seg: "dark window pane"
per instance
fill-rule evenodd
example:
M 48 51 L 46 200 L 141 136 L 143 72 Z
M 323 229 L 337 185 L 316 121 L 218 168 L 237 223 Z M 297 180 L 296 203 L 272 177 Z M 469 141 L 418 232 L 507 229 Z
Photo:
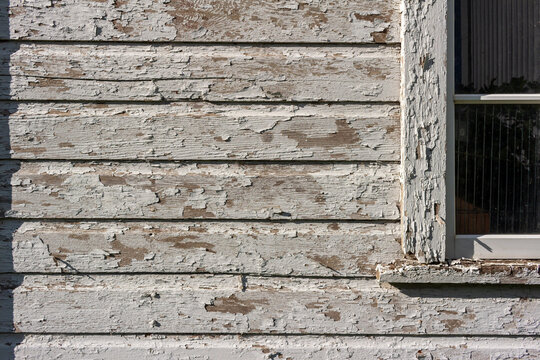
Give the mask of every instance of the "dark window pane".
M 456 93 L 540 93 L 540 0 L 456 0 L 455 53 L 456 69 Z
M 456 105 L 456 234 L 507 234 L 540 233 L 540 105 Z

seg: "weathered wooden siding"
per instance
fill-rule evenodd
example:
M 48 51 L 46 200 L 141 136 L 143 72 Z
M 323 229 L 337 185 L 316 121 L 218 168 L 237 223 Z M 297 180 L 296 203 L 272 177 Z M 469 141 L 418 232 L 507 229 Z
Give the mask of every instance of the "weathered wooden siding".
M 128 41 L 235 42 L 298 42 L 399 43 L 399 0 L 339 0 L 293 1 L 243 0 L 237 1 L 215 0 L 193 1 L 171 0 L 118 0 L 114 1 L 76 0 L 10 0 L 8 6 L 4 1 L 2 12 L 4 19 L 9 15 L 10 21 L 9 33 L 2 34 L 2 38 L 38 40 Z
M 0 355 L 14 353 L 19 357 L 26 359 L 43 358 L 52 358 L 60 360 L 69 360 L 90 357 L 104 359 L 126 360 L 150 358 L 159 360 L 180 359 L 260 360 L 268 359 L 322 360 L 347 358 L 358 359 L 469 359 L 482 360 L 505 359 L 537 359 L 540 355 L 537 344 L 538 338 L 455 337 L 424 338 L 420 337 L 383 337 L 295 336 L 174 336 L 170 335 L 142 336 L 50 336 L 28 335 L 20 345 L 16 345 L 21 339 L 14 336 L 0 338 Z
M 3 53 L 10 55 L 0 60 L 9 66 L 0 71 L 1 76 L 10 76 L 10 87 L 0 92 L 0 99 L 35 100 L 165 101 L 189 100 L 236 101 L 398 101 L 399 93 L 399 49 L 385 46 L 363 47 L 329 47 L 204 46 L 148 45 L 67 45 L 45 44 L 17 44 L 7 43 L 3 48 Z
M 399 161 L 400 154 L 399 107 L 391 104 L 333 105 L 294 104 L 290 105 L 219 104 L 193 102 L 183 103 L 134 105 L 130 104 L 16 103 L 0 103 L 0 120 L 10 129 L 9 134 L 0 134 L 0 151 L 4 158 L 21 159 L 43 159 L 78 160 L 101 159 L 130 160 L 318 160 L 375 161 Z
M 136 275 L 6 275 L 0 276 L 5 288 L 0 294 L 0 305 L 7 308 L 6 303 L 13 303 L 13 317 L 0 316 L 0 332 L 11 331 L 11 319 L 17 331 L 35 333 L 201 333 L 356 334 L 381 334 L 538 335 L 540 304 L 539 289 L 502 288 L 479 286 L 469 288 L 465 297 L 461 289 L 425 289 L 423 285 L 404 290 L 382 287 L 373 280 L 280 278 L 214 275 Z
M 400 113 L 400 1 L 362 0 L 357 1 L 95 0 L 12 0 L 0 5 L 0 134 L 0 285 L 0 358 L 115 359 L 148 358 L 216 359 L 469 358 L 537 358 L 540 351 L 540 293 L 538 287 L 410 284 L 396 287 L 375 280 L 375 267 L 402 257 L 400 238 L 400 121 L 410 115 Z M 441 0 L 414 5 L 419 14 Z M 414 181 L 423 182 L 421 172 Z
M 393 164 L 334 164 L 328 165 L 266 164 L 262 165 L 195 163 L 136 163 L 6 162 L 0 169 L 6 183 L 11 177 L 10 203 L 0 202 L 1 207 L 8 209 L 4 216 L 12 218 L 84 218 L 193 219 L 209 218 L 216 219 L 330 219 L 399 220 L 398 200 L 399 196 L 398 167 Z M 9 197 L 3 188 L 0 192 L 4 199 Z
M 13 242 L 0 242 L 2 254 L 12 252 L 12 257 L 0 258 L 0 272 L 16 271 L 22 273 L 34 272 L 45 273 L 73 272 L 96 273 L 140 272 L 153 273 L 237 273 L 271 275 L 310 276 L 362 276 L 373 277 L 376 263 L 388 263 L 400 256 L 399 235 L 399 224 L 393 223 L 372 224 L 368 223 L 306 222 L 297 223 L 221 222 L 56 222 L 17 221 L 11 220 L 0 223 L 0 236 Z

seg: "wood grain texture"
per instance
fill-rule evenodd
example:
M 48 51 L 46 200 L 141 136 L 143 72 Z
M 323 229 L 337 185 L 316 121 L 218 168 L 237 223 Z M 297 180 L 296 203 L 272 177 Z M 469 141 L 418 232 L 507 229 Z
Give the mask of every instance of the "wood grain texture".
M 171 100 L 255 101 L 399 101 L 399 48 L 383 46 L 352 47 L 222 46 L 139 45 L 89 45 L 4 43 L 0 58 L 3 87 L 0 93 L 0 99 L 27 100 L 75 100 L 154 101 Z
M 269 223 L 207 222 L 203 223 L 131 222 L 84 222 L 80 223 L 3 221 L 0 227 L 0 272 L 33 272 L 52 273 L 67 272 L 100 273 L 134 272 L 173 273 L 205 272 L 216 273 L 246 273 L 267 275 L 322 276 L 374 276 L 376 263 L 390 263 L 400 255 L 400 246 L 396 239 L 399 233 L 399 224 L 309 223 Z
M 213 218 L 222 219 L 359 219 L 364 220 L 377 219 L 396 220 L 400 217 L 398 208 L 399 194 L 398 164 L 335 164 L 327 165 L 267 164 L 263 165 L 219 163 L 122 163 L 106 162 L 102 163 L 40 162 L 7 162 L 0 165 L 0 175 L 3 184 L 10 182 L 11 186 L 1 188 L 1 204 L 7 218 L 92 218 L 187 219 Z
M 227 105 L 188 102 L 184 103 L 135 105 L 131 104 L 0 103 L 0 121 L 10 129 L 0 135 L 0 157 L 18 159 L 62 159 L 79 160 L 102 159 L 133 160 L 143 159 L 174 160 L 318 160 L 399 161 L 400 154 L 399 107 L 395 105 Z
M 38 275 L 2 275 L 0 280 L 4 285 L 0 297 L 0 306 L 14 309 L 12 317 L 5 311 L 0 314 L 0 331 L 12 331 L 12 322 L 16 331 L 38 333 L 140 333 L 186 333 L 321 334 L 379 334 L 528 335 L 538 335 L 540 331 L 540 292 L 539 288 L 474 286 L 446 287 L 429 287 L 425 285 L 399 289 L 387 286 L 382 288 L 376 280 L 316 279 L 190 275 Z
M 447 101 L 452 101 L 447 92 L 447 20 L 448 2 L 443 0 L 435 0 L 428 2 L 420 0 L 407 1 L 402 17 L 403 28 L 401 105 L 402 105 L 401 141 L 402 153 L 402 170 L 401 179 L 403 192 L 402 197 L 403 245 L 405 252 L 414 256 L 421 262 L 431 263 L 443 261 L 446 255 L 447 222 L 448 229 L 452 229 L 453 213 L 447 211 L 447 202 L 450 198 L 447 194 L 447 187 L 451 186 L 452 181 L 447 181 L 447 157 L 452 156 L 453 146 L 447 143 Z
M 330 42 L 373 43 L 399 42 L 399 2 L 395 0 L 343 0 L 339 1 L 325 0 L 308 1 L 284 0 L 277 1 L 259 0 L 228 1 L 224 0 L 189 1 L 175 0 L 132 0 L 112 1 L 72 0 L 10 0 L 8 9 L 2 4 L 2 14 L 9 14 L 9 34 L 2 34 L 3 38 L 42 40 L 128 41 L 247 42 Z
M 464 260 L 455 260 L 447 264 L 435 264 L 429 265 L 421 264 L 415 261 L 408 261 L 398 262 L 388 265 L 377 265 L 377 277 L 380 281 L 392 283 L 398 283 L 431 284 L 436 283 L 453 284 L 491 284 L 540 285 L 540 263 L 537 261 L 526 260 L 516 261 L 475 261 L 462 259 Z
M 356 359 L 467 359 L 483 360 L 504 359 L 534 359 L 540 357 L 538 338 L 451 337 L 447 338 L 393 337 L 360 337 L 312 336 L 251 336 L 247 337 L 227 336 L 139 336 L 135 335 L 123 336 L 104 336 L 28 335 L 23 337 L 15 335 L 2 335 L 0 339 L 0 355 L 14 354 L 17 359 L 52 359 L 61 360 L 84 359 L 124 360 L 152 358 L 158 360 L 182 359 L 251 360 L 285 359 L 296 360 L 321 360 L 351 358 Z

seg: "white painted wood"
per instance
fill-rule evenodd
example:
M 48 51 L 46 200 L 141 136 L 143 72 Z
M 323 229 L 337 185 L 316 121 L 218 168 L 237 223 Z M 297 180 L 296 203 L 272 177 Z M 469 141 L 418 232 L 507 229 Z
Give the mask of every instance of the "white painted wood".
M 402 172 L 401 176 L 402 190 L 403 247 L 405 252 L 414 256 L 421 262 L 438 262 L 445 258 L 447 210 L 446 206 L 447 140 L 447 101 L 449 101 L 447 91 L 447 14 L 448 8 L 446 0 L 434 0 L 430 1 L 415 0 L 402 3 L 402 85 L 401 89 L 402 119 Z
M 248 337 L 226 336 L 135 336 L 68 336 L 64 335 L 50 336 L 45 335 L 9 336 L 0 336 L 0 354 L 7 354 L 2 358 L 6 358 L 13 353 L 17 359 L 53 359 L 61 360 L 84 359 L 125 360 L 149 358 L 159 360 L 182 359 L 249 360 L 276 358 L 302 360 L 321 360 L 349 358 L 356 359 L 471 359 L 479 360 L 502 359 L 532 359 L 540 357 L 538 338 L 450 337 L 376 337 L 300 336 L 252 336 Z
M 162 222 L 23 222 L 11 220 L 0 224 L 0 266 L 0 272 L 33 272 L 52 273 L 67 272 L 100 273 L 127 273 L 131 272 L 168 273 L 210 272 L 215 273 L 245 273 L 269 275 L 313 276 L 374 276 L 375 264 L 391 262 L 400 256 L 400 247 L 397 241 L 399 224 L 303 223 L 184 222 L 180 223 Z
M 11 187 L 0 189 L 5 216 L 12 218 L 90 218 L 185 219 L 216 218 L 221 219 L 359 219 L 363 220 L 378 219 L 399 220 L 398 202 L 399 198 L 398 166 L 394 164 L 250 164 L 228 163 L 126 163 L 103 162 L 99 163 L 43 162 L 6 162 L 0 166 L 1 181 L 11 183 Z
M 27 100 L 73 100 L 156 101 L 169 100 L 256 101 L 399 101 L 399 48 L 385 46 L 351 47 L 184 46 L 174 45 L 88 45 L 25 43 L 7 43 L 2 46 L 0 74 L 11 77 L 3 77 L 4 88 L 0 92 L 0 99 Z
M 182 333 L 323 334 L 373 334 L 538 335 L 540 331 L 540 289 L 535 288 L 465 286 L 444 288 L 420 286 L 398 289 L 387 285 L 383 287 L 375 280 L 316 279 L 190 275 L 138 275 L 96 275 L 84 276 L 62 275 L 5 275 L 0 277 L 5 289 L 0 293 L 0 304 L 4 310 L 0 315 L 0 328 L 2 332 L 10 331 L 12 320 L 16 331 L 38 333 L 140 333 Z
M 396 161 L 395 105 L 247 105 L 252 102 L 398 102 L 399 47 L 378 45 L 344 46 L 348 43 L 397 43 L 397 1 L 285 2 L 254 1 L 46 0 L 14 0 L 3 5 L 0 20 L 9 25 L 11 39 L 40 40 L 115 41 L 119 44 L 9 43 L 2 45 L 0 98 L 20 100 L 125 101 L 221 100 L 231 105 L 202 103 L 149 105 L 125 104 L 48 104 L 18 103 L 15 118 L 4 119 L 3 155 L 43 161 L 4 162 L 0 170 L 2 209 L 13 220 L 3 221 L 0 266 L 9 271 L 33 272 L 86 271 L 88 275 L 0 275 L 0 331 L 66 334 L 100 334 L 104 336 L 34 335 L 15 347 L 2 341 L 0 354 L 31 358 L 295 358 L 323 359 L 334 358 L 534 358 L 539 356 L 540 290 L 535 287 L 453 286 L 408 285 L 398 288 L 369 279 L 292 278 L 296 276 L 373 276 L 373 265 L 399 257 L 393 236 L 398 218 L 398 165 L 372 161 Z M 402 168 L 404 249 L 424 262 L 444 260 L 447 215 L 445 197 L 447 110 L 446 34 L 447 2 L 440 0 L 403 2 Z M 290 163 L 242 164 L 218 162 L 109 162 L 115 160 L 353 160 L 362 164 Z M 250 334 L 254 337 L 168 336 L 113 336 L 109 333 Z M 192 221 L 201 218 L 256 220 L 306 219 L 314 222 Z M 281 275 L 277 277 L 162 274 L 184 272 Z M 189 44 L 185 42 L 255 42 L 253 46 Z M 19 220 L 15 218 L 90 219 L 86 222 Z M 463 338 L 458 335 L 488 335 L 500 338 Z M 362 219 L 367 223 L 341 223 L 348 219 Z M 184 42 L 149 45 L 145 41 Z M 397 335 L 372 338 L 360 334 Z M 288 337 L 283 334 L 328 334 Z M 153 223 L 151 219 L 185 220 Z M 78 159 L 77 163 L 49 160 Z M 325 41 L 341 43 L 322 47 Z M 285 44 L 311 42 L 317 45 Z
M 204 103 L 184 103 L 135 105 L 129 104 L 15 103 L 0 103 L 0 119 L 9 129 L 8 134 L 0 137 L 0 149 L 4 149 L 2 157 L 17 159 L 108 159 L 129 160 L 148 159 L 171 160 L 226 160 L 237 159 L 260 160 L 319 160 L 398 161 L 400 156 L 399 139 L 399 105 L 224 105 Z
M 540 234 L 534 235 L 521 235 L 505 234 L 503 235 L 491 234 L 489 235 L 457 235 L 455 241 L 455 254 L 456 258 L 491 259 L 540 259 Z
M 409 261 L 387 265 L 378 265 L 377 270 L 377 278 L 382 282 L 388 282 L 394 284 L 485 284 L 540 285 L 540 263 L 537 261 L 526 261 L 521 259 L 514 261 L 505 260 L 504 262 L 488 261 L 475 261 L 464 259 L 462 260 L 455 260 L 449 263 L 427 265 Z
M 540 94 L 454 94 L 454 102 L 457 104 L 486 104 L 484 103 L 495 104 L 540 104 Z
M 223 0 L 190 1 L 172 0 L 123 0 L 113 1 L 67 0 L 58 1 L 42 0 L 12 0 L 2 5 L 2 21 L 7 22 L 6 15 L 9 11 L 9 33 L 3 33 L 1 38 L 42 40 L 131 41 L 244 42 L 312 42 L 399 43 L 399 2 L 395 0 L 344 0 L 337 2 L 319 0 L 306 2 L 282 0 L 278 1 L 256 0 L 227 1 Z

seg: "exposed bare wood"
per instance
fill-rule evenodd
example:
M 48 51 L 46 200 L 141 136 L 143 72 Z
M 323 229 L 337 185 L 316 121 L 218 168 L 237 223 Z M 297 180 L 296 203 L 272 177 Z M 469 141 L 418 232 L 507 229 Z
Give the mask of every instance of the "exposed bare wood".
M 428 263 L 441 261 L 445 259 L 447 223 L 454 214 L 447 214 L 447 205 L 446 160 L 449 153 L 446 140 L 447 92 L 447 18 L 448 2 L 444 0 L 435 0 L 427 2 L 420 0 L 406 1 L 403 10 L 402 84 L 401 88 L 402 112 L 402 205 L 403 241 L 404 251 L 416 257 L 419 261 Z
M 442 359 L 465 358 L 478 360 L 503 359 L 531 359 L 540 357 L 540 351 L 537 338 L 444 337 L 443 338 L 363 337 L 311 336 L 251 336 L 247 337 L 227 336 L 136 336 L 108 336 L 28 335 L 23 337 L 15 335 L 0 336 L 0 354 L 14 354 L 16 358 L 69 360 L 76 359 L 87 359 L 120 360 L 152 358 L 158 360 L 168 360 L 172 358 L 193 359 L 247 360 L 276 358 L 302 360 L 317 360 L 340 359 L 346 356 L 355 359 Z
M 238 159 L 261 160 L 288 160 L 295 159 L 318 160 L 357 160 L 364 161 L 399 160 L 399 107 L 394 105 L 220 105 L 202 103 L 177 103 L 162 105 L 98 104 L 100 105 L 44 103 L 0 103 L 0 114 L 9 130 L 0 135 L 0 144 L 6 157 L 18 159 L 119 159 L 218 160 Z
M 283 224 L 210 222 L 200 223 L 129 222 L 101 223 L 91 222 L 75 223 L 3 221 L 0 225 L 0 264 L 0 272 L 81 272 L 85 273 L 120 272 L 181 272 L 250 273 L 268 275 L 339 276 L 374 276 L 375 263 L 390 263 L 400 255 L 400 247 L 397 240 L 399 224 L 303 223 L 287 223 Z
M 9 162 L 0 165 L 0 172 L 4 183 L 10 180 L 11 186 L 2 188 L 2 206 L 6 217 L 17 218 L 37 217 L 50 218 L 114 218 L 185 219 L 206 218 L 233 219 L 399 219 L 398 203 L 399 195 L 398 166 L 393 164 L 345 164 L 319 165 L 274 164 L 258 165 L 226 164 L 168 163 L 119 163 L 21 162 Z
M 399 101 L 399 48 L 380 46 L 354 48 L 346 47 L 188 46 L 162 45 L 92 45 L 20 44 L 8 43 L 3 45 L 1 74 L 12 78 L 3 78 L 4 87 L 0 94 L 1 99 L 28 100 L 93 100 L 146 101 L 199 99 L 217 101 Z
M 203 41 L 288 42 L 350 42 L 373 43 L 399 42 L 399 2 L 395 0 L 340 0 L 293 1 L 243 0 L 237 1 L 215 0 L 198 1 L 166 0 L 133 0 L 111 1 L 73 0 L 11 0 L 7 10 L 5 2 L 2 6 L 3 21 L 7 21 L 5 14 L 9 13 L 9 33 L 2 34 L 2 38 L 43 40 L 170 41 Z
M 6 275 L 0 277 L 4 285 L 0 297 L 0 306 L 13 308 L 13 318 L 4 311 L 0 316 L 0 331 L 10 331 L 13 319 L 15 331 L 41 333 L 236 333 L 393 334 L 513 335 L 538 335 L 540 331 L 540 288 L 468 286 L 439 288 L 422 286 L 399 289 L 387 286 L 383 288 L 374 280 L 263 278 L 256 277 L 188 275 L 105 275 L 49 275 L 32 276 Z
M 448 264 L 435 264 L 429 265 L 421 264 L 415 261 L 398 261 L 394 264 L 384 265 L 380 264 L 377 268 L 377 277 L 381 282 L 398 283 L 409 283 L 420 284 L 425 283 L 432 284 L 436 283 L 455 284 L 507 284 L 540 285 L 540 262 L 536 261 L 511 261 L 507 260 L 503 261 L 485 261 L 455 260 Z

